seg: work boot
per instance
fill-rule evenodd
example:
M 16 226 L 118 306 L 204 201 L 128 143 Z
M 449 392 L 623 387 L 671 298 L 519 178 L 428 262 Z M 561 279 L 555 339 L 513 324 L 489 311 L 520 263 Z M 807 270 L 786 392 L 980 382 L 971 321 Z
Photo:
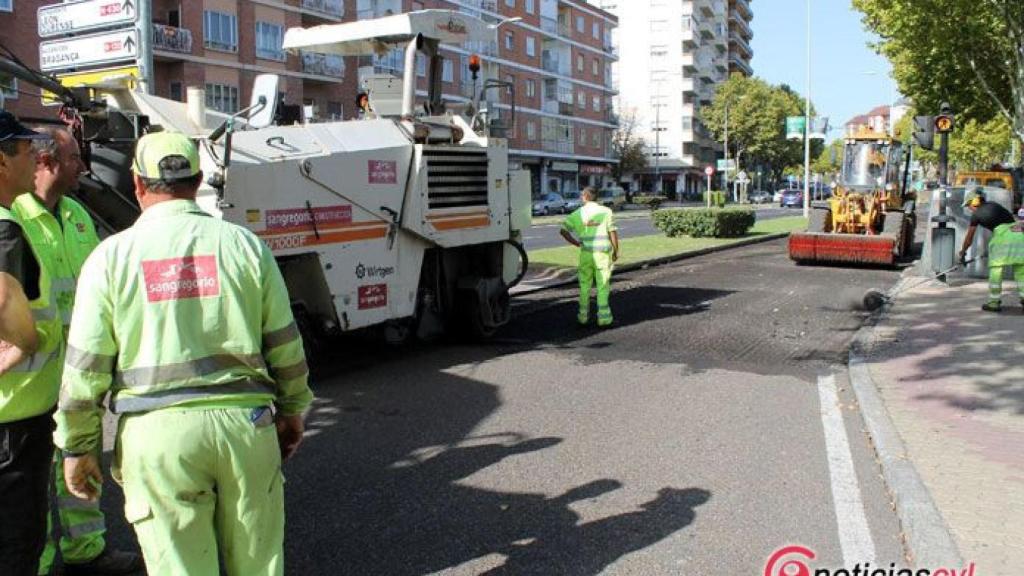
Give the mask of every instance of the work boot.
M 982 306 L 982 311 L 993 312 L 1001 312 L 1001 302 L 988 302 Z
M 83 563 L 64 563 L 64 572 L 65 576 L 103 576 L 130 575 L 138 573 L 144 569 L 144 564 L 140 555 L 132 552 L 127 552 L 105 548 L 101 554 L 90 561 Z

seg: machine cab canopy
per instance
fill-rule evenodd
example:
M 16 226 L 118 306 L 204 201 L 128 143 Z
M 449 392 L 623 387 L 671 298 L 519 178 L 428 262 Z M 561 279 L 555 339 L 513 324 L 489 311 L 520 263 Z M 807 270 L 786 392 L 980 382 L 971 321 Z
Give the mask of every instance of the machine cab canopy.
M 452 10 L 430 9 L 350 23 L 324 25 L 308 28 L 291 28 L 286 31 L 282 47 L 287 50 L 302 50 L 348 56 L 372 55 L 386 53 L 395 44 L 408 42 L 418 35 L 447 44 L 461 44 L 468 41 L 493 42 L 496 38 L 496 29 L 479 18 L 471 17 Z
M 902 153 L 902 148 L 898 143 L 894 144 L 892 140 L 886 139 L 878 140 L 853 140 L 847 141 L 844 153 L 841 182 L 845 187 L 857 189 L 874 188 L 880 188 L 889 183 L 897 181 Z

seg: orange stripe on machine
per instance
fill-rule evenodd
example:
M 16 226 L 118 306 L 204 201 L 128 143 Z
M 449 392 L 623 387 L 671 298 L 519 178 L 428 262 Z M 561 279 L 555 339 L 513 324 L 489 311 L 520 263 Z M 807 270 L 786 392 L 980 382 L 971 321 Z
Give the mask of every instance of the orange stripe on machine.
M 489 216 L 481 216 L 483 217 L 459 218 L 431 221 L 430 223 L 436 230 L 445 231 L 461 229 L 476 228 L 489 226 L 491 222 Z
M 273 251 L 301 248 L 308 246 L 352 242 L 384 238 L 387 233 L 387 226 L 377 226 L 372 228 L 346 230 L 320 234 L 318 239 L 316 234 L 302 233 L 264 237 L 264 240 Z

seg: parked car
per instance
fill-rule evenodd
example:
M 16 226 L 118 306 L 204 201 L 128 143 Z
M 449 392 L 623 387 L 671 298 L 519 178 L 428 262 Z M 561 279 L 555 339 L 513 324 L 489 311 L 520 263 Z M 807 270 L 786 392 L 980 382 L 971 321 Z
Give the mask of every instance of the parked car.
M 626 204 L 626 194 L 623 188 L 615 186 L 599 189 L 597 202 L 604 206 L 611 208 L 614 211 L 620 210 Z
M 782 191 L 782 196 L 780 202 L 780 207 L 803 207 L 803 191 L 796 189 L 787 189 Z
M 570 212 L 574 211 L 580 207 L 582 203 L 580 191 L 569 191 L 563 195 L 565 202 L 565 211 Z
M 749 202 L 756 204 L 761 204 L 768 203 L 772 201 L 772 195 L 766 191 L 760 190 L 755 190 L 748 195 Z
M 532 211 L 533 215 L 561 214 L 566 212 L 566 201 L 560 194 L 550 192 L 533 201 L 533 206 Z
M 773 193 L 772 200 L 775 203 L 779 203 L 783 200 L 782 199 L 783 190 L 779 189 L 781 190 L 777 190 Z

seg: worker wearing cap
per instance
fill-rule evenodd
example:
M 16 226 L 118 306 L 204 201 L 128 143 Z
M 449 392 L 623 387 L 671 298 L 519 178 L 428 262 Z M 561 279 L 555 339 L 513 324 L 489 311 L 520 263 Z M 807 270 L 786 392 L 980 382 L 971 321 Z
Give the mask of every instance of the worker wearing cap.
M 269 248 L 248 230 L 205 214 L 194 201 L 202 177 L 196 146 L 181 133 L 154 133 L 138 140 L 133 166 L 136 197 L 143 212 L 135 226 L 103 241 L 87 259 L 80 276 L 69 335 L 55 438 L 65 457 L 65 480 L 73 495 L 95 500 L 101 475 L 95 452 L 102 439 L 102 399 L 110 392 L 110 409 L 121 416 L 112 473 L 124 486 L 126 519 L 134 526 L 150 575 L 218 574 L 218 557 L 230 575 L 278 575 L 283 573 L 283 481 L 280 463 L 297 449 L 303 433 L 303 412 L 312 401 L 301 338 L 293 318 L 284 281 Z
M 972 194 L 966 194 L 963 206 L 969 208 L 972 217 L 959 256 L 960 263 L 966 263 L 967 249 L 972 245 L 976 230 L 979 225 L 992 232 L 988 247 L 989 283 L 989 299 L 982 307 L 983 311 L 996 312 L 1001 311 L 1002 279 L 1006 268 L 1012 268 L 1022 306 L 1024 306 L 1024 234 L 1009 210 L 996 203 L 987 201 L 983 190 L 979 188 Z
M 62 330 L 47 277 L 11 209 L 16 197 L 32 191 L 37 154 L 32 142 L 46 137 L 26 128 L 9 112 L 0 111 L 0 572 L 10 576 L 35 576 L 46 539 L 47 498 L 53 450 L 53 421 L 51 415 L 57 401 L 60 376 L 59 356 L 63 345 Z
M 618 236 L 611 209 L 596 203 L 596 191 L 591 187 L 585 187 L 581 193 L 583 205 L 568 216 L 563 223 L 560 233 L 567 242 L 579 248 L 578 278 L 580 287 L 578 321 L 579 325 L 586 325 L 589 320 L 591 286 L 596 282 L 598 317 L 598 325 L 604 327 L 611 326 L 613 319 L 609 303 L 610 285 L 613 263 L 617 260 L 619 248 Z
M 65 337 L 69 327 L 77 277 L 86 258 L 99 242 L 92 219 L 81 205 L 66 195 L 77 189 L 79 176 L 85 171 L 78 144 L 67 129 L 49 127 L 40 130 L 50 138 L 39 148 L 36 166 L 34 193 L 20 195 L 13 205 L 13 211 L 19 219 L 25 235 L 39 256 L 40 263 L 50 278 Z M 60 531 L 59 543 L 65 575 L 88 574 L 118 575 L 135 573 L 142 568 L 142 561 L 138 554 L 119 551 L 107 547 L 104 539 L 105 519 L 98 502 L 79 499 L 69 493 L 63 480 L 63 459 L 55 454 L 53 481 L 55 485 Z M 39 575 L 49 574 L 58 547 L 52 538 L 47 538 L 47 545 L 40 560 Z M 58 361 L 58 367 L 63 366 L 63 352 Z

